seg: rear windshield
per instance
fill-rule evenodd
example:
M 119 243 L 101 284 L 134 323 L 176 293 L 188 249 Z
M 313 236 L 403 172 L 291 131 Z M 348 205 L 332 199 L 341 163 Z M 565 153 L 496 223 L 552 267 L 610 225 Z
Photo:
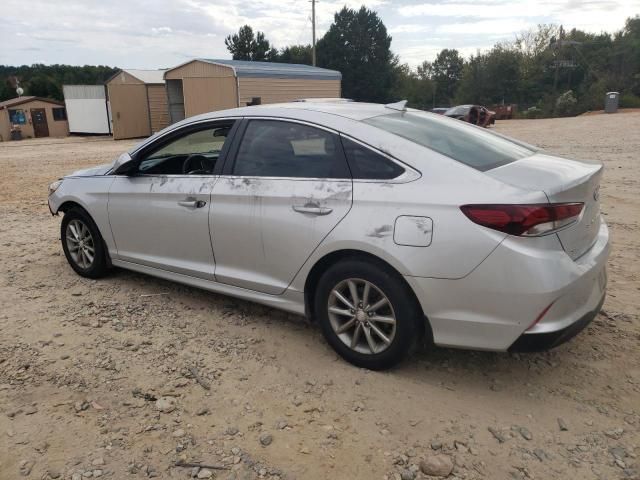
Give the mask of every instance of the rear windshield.
M 418 112 L 404 112 L 368 118 L 364 122 L 419 144 L 467 165 L 481 171 L 486 171 L 535 154 L 533 150 L 483 129 L 463 122 L 438 115 Z

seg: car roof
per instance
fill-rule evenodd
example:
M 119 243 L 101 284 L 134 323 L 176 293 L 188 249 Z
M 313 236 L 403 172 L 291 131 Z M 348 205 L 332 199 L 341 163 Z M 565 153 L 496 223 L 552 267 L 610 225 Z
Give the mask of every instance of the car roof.
M 226 118 L 261 117 L 287 118 L 305 121 L 309 121 L 345 132 L 358 136 L 354 133 L 365 127 L 361 122 L 369 118 L 387 115 L 398 114 L 400 109 L 398 104 L 390 104 L 386 106 L 382 104 L 339 101 L 331 102 L 326 99 L 316 102 L 309 98 L 304 101 L 296 101 L 285 103 L 269 104 L 241 107 L 205 113 L 187 118 L 171 125 L 134 146 L 128 152 L 134 153 L 167 133 L 191 124 Z M 438 115 L 409 108 L 403 110 L 409 112 L 420 112 L 429 115 Z
M 228 110 L 213 112 L 199 116 L 199 119 L 214 118 L 224 115 L 245 116 L 258 116 L 262 115 L 269 116 L 273 116 L 298 110 L 308 111 L 312 111 L 335 115 L 358 121 L 377 116 L 393 113 L 398 111 L 390 108 L 382 104 L 338 101 L 332 102 L 322 98 L 322 101 L 315 102 L 311 99 L 307 99 L 303 102 L 299 101 L 295 102 L 268 104 L 236 108 Z

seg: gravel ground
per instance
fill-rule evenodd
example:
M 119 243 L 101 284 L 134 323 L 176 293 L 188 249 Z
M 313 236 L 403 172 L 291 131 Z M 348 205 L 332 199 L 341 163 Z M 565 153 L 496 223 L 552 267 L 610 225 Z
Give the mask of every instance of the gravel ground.
M 640 112 L 564 119 L 498 122 L 496 129 L 565 156 L 603 160 L 607 167 L 602 188 L 603 210 L 612 233 L 609 294 L 602 314 L 576 339 L 548 353 L 521 355 L 435 349 L 420 352 L 394 371 L 375 373 L 354 368 L 338 358 L 324 342 L 318 329 L 295 317 L 271 309 L 117 269 L 100 282 L 82 279 L 69 268 L 59 246 L 59 217 L 50 217 L 46 204 L 46 186 L 51 180 L 76 169 L 107 162 L 133 143 L 96 138 L 45 139 L 0 144 L 0 259 L 0 478 L 104 478 L 339 479 L 432 479 L 420 470 L 462 479 L 640 479 L 640 295 L 639 288 L 640 220 Z

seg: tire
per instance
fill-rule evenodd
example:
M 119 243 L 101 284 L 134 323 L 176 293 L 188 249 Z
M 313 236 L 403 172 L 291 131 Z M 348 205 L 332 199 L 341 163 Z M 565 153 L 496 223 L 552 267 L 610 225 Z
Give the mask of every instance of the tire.
M 94 279 L 102 277 L 107 273 L 108 267 L 103 239 L 96 225 L 87 212 L 80 208 L 74 208 L 66 212 L 61 223 L 61 239 L 63 250 L 67 260 L 74 271 L 81 276 Z
M 360 259 L 349 259 L 331 266 L 319 279 L 314 299 L 314 312 L 327 341 L 339 355 L 354 365 L 373 370 L 383 370 L 393 367 L 403 360 L 419 342 L 423 330 L 421 326 L 423 321 L 421 310 L 414 296 L 397 272 L 377 263 Z M 369 283 L 367 305 L 353 305 L 353 285 L 360 301 L 364 300 L 366 283 Z M 355 307 L 355 313 L 335 292 L 339 294 Z M 390 324 L 390 319 L 395 320 L 394 324 Z M 386 340 L 377 333 L 382 333 Z M 354 347 L 354 336 L 357 340 Z M 383 297 L 388 301 L 384 304 Z M 360 333 L 355 332 L 359 327 Z

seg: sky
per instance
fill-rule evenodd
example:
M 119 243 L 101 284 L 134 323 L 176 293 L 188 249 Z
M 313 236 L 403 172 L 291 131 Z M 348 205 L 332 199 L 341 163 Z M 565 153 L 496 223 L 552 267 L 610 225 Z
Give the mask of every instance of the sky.
M 87 64 L 150 69 L 171 67 L 193 58 L 230 58 L 223 39 L 246 23 L 263 32 L 273 45 L 279 48 L 287 45 L 311 42 L 311 2 L 306 0 L 30 0 L 5 5 L 0 26 L 0 64 L 15 65 L 38 63 L 83 65 Z M 640 13 L 640 0 L 545 0 L 541 1 L 469 0 L 318 0 L 316 8 L 318 39 L 332 23 L 334 13 L 345 5 L 354 8 L 364 5 L 378 12 L 392 37 L 392 50 L 400 56 L 400 61 L 415 66 L 426 60 L 433 60 L 441 48 L 456 48 L 465 56 L 490 48 L 497 42 L 513 40 L 517 33 L 543 23 L 563 24 L 567 30 L 574 27 L 593 32 L 621 30 L 626 18 Z

